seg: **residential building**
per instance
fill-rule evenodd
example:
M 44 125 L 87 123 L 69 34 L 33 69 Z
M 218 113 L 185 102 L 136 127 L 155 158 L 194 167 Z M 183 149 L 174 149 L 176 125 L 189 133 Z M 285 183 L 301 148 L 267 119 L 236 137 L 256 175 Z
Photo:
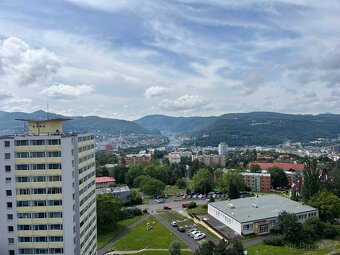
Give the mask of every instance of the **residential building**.
M 294 170 L 302 172 L 304 168 L 304 165 L 302 164 L 285 163 L 277 162 L 269 163 L 265 162 L 253 162 L 255 163 L 250 163 L 248 166 L 250 169 L 251 165 L 255 164 L 259 165 L 261 169 L 265 170 L 269 170 L 267 169 L 273 167 L 278 167 L 284 170 L 285 171 L 289 171 Z
M 303 179 L 301 174 L 297 172 L 293 171 L 285 171 L 286 177 L 287 175 L 288 182 L 291 187 L 295 187 L 296 191 L 296 192 L 300 194 L 302 189 L 302 183 Z
M 267 195 L 237 199 L 228 201 L 227 200 L 210 203 L 208 205 L 208 214 L 232 229 L 239 234 L 245 235 L 254 233 L 260 235 L 269 233 L 271 229 L 273 229 L 276 223 L 278 215 L 283 211 L 296 214 L 298 221 L 302 223 L 308 218 L 312 216 L 318 216 L 318 211 L 317 209 L 277 195 L 271 194 L 272 195 Z
M 85 133 L 67 133 L 62 131 L 62 122 L 66 119 L 53 119 L 49 120 L 23 120 L 29 125 L 27 134 L 4 136 L 0 137 L 0 229 L 4 232 L 0 237 L 0 254 L 56 254 L 95 255 L 97 249 L 96 242 L 97 236 L 96 213 L 95 174 L 95 143 L 93 134 Z
M 226 163 L 226 157 L 222 155 L 223 156 L 218 155 L 214 155 L 212 154 L 210 155 L 193 155 L 192 158 L 193 160 L 197 159 L 200 163 L 202 163 L 206 165 L 218 165 L 224 167 L 225 167 Z
M 221 155 L 227 156 L 228 154 L 228 146 L 225 142 L 221 142 L 218 146 L 218 155 L 222 156 Z
M 169 153 L 168 157 L 170 165 L 171 164 L 178 163 L 176 164 L 180 163 L 182 157 L 183 158 L 191 158 L 192 156 L 192 152 L 190 151 L 177 151 Z
M 97 189 L 104 188 L 108 188 L 113 186 L 114 184 L 115 186 L 115 181 L 114 177 L 108 177 L 104 176 L 106 177 L 96 177 L 96 187 Z
M 248 187 L 254 192 L 270 192 L 271 190 L 271 177 L 269 173 L 253 173 L 243 172 L 242 174 L 245 182 Z
M 142 153 L 140 154 L 129 154 L 124 157 L 123 158 L 126 165 L 136 165 L 150 162 L 151 160 L 151 154 Z

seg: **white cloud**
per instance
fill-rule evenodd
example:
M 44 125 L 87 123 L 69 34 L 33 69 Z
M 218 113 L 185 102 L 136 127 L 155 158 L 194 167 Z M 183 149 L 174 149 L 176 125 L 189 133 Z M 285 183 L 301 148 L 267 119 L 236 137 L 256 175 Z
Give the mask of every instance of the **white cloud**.
M 20 86 L 27 86 L 32 84 L 39 85 L 47 83 L 51 77 L 58 69 L 60 67 L 61 61 L 60 57 L 44 48 L 35 49 L 19 38 L 14 37 L 10 37 L 0 42 L 0 58 L 2 71 L 10 84 Z
M 203 107 L 207 104 L 208 100 L 205 98 L 201 96 L 197 95 L 184 95 L 175 100 L 171 100 L 167 99 L 162 100 L 159 105 L 163 110 L 172 111 L 186 110 L 202 108 Z
M 60 84 L 59 85 L 55 85 L 51 86 L 48 88 L 44 89 L 40 94 L 45 95 L 51 98 L 58 99 L 67 100 L 71 100 L 76 98 L 80 96 L 88 95 L 95 90 L 91 87 L 92 86 L 86 85 L 73 86 Z
M 153 86 L 148 88 L 147 88 L 145 92 L 145 96 L 148 98 L 160 97 L 166 94 L 169 90 L 168 88 L 164 87 L 157 86 Z

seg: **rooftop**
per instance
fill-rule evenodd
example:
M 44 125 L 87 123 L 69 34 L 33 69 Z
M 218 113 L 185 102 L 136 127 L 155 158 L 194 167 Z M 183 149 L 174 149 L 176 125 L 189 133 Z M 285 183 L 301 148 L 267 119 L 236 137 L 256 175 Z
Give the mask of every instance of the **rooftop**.
M 111 182 L 115 182 L 115 178 L 111 177 L 96 177 L 96 183 L 100 183 Z
M 267 170 L 269 168 L 274 167 L 278 167 L 286 171 L 293 169 L 299 171 L 303 171 L 304 167 L 304 165 L 302 164 L 284 163 L 279 162 L 269 163 L 254 162 L 249 164 L 249 167 L 254 164 L 260 165 L 261 169 Z
M 228 201 L 228 200 L 210 203 L 209 205 L 221 211 L 237 221 L 242 223 L 245 222 L 261 220 L 262 219 L 273 218 L 278 216 L 280 212 L 285 211 L 292 213 L 298 213 L 316 210 L 315 208 L 294 201 L 280 196 L 278 195 L 273 194 L 269 195 L 265 195 L 257 197 L 251 197 L 232 200 Z

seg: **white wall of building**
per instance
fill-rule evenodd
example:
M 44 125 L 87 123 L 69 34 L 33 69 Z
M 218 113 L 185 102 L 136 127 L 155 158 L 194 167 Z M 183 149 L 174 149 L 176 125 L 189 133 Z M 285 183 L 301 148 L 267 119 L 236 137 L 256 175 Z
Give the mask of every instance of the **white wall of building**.
M 232 218 L 227 215 L 209 204 L 208 205 L 208 214 L 212 216 L 238 233 L 241 234 L 242 228 L 241 230 L 241 225 L 239 222 Z

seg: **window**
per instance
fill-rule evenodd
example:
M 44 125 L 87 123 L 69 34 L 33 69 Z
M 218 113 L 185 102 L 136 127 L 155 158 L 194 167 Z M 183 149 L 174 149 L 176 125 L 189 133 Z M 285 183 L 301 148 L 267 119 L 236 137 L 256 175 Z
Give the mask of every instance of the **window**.
M 8 253 L 10 255 L 15 255 L 15 251 L 13 250 L 9 250 Z
M 15 142 L 15 146 L 28 146 L 29 145 L 29 141 L 27 140 L 16 140 Z
M 16 165 L 16 170 L 29 170 L 29 165 L 27 164 L 19 164 L 21 165 Z
M 13 220 L 13 214 L 7 214 L 7 220 Z
M 18 213 L 17 216 L 19 219 L 26 219 L 31 218 L 31 213 Z
M 22 248 L 24 249 L 19 249 L 19 254 L 33 254 L 33 249 L 27 248 Z
M 12 196 L 12 190 L 6 190 L 6 196 Z
M 34 182 L 45 182 L 46 181 L 46 177 L 44 176 L 33 176 L 32 178 L 31 176 L 31 181 Z
M 61 236 L 49 236 L 49 242 L 62 242 L 63 241 L 63 237 Z
M 47 157 L 61 157 L 61 152 L 59 151 L 49 151 L 51 152 L 47 152 Z
M 61 176 L 57 175 L 59 176 L 48 176 L 48 181 L 50 182 L 54 182 L 61 181 L 61 179 L 62 181 Z
M 23 183 L 27 182 L 30 182 L 30 177 L 16 177 L 16 181 L 19 182 L 25 182 Z
M 62 230 L 63 229 L 61 224 L 50 224 L 52 225 L 48 225 L 48 230 Z
M 48 164 L 48 169 L 61 169 L 61 164 Z
M 13 207 L 13 206 L 12 202 L 7 202 L 7 209 L 9 209 Z
M 8 238 L 8 244 L 14 244 L 14 238 Z
M 5 153 L 4 156 L 5 160 L 9 160 L 11 158 L 10 153 Z
M 45 152 L 31 152 L 30 154 L 31 158 L 41 158 L 45 157 Z
M 6 184 L 12 183 L 11 182 L 11 177 L 6 177 L 5 181 L 6 179 Z
M 5 168 L 5 172 L 11 172 L 11 166 L 10 165 L 6 165 Z
M 39 213 L 32 213 L 32 218 L 46 218 L 47 213 L 41 213 L 43 212 Z
M 29 153 L 27 152 L 17 152 L 16 154 L 16 158 L 29 158 Z
M 18 231 L 26 231 L 31 230 L 31 225 L 18 225 Z
M 33 230 L 37 230 L 35 231 L 42 230 L 47 230 L 47 225 L 33 225 Z
M 45 145 L 45 140 L 31 140 L 31 145 L 36 146 Z
M 47 203 L 48 206 L 61 206 L 62 204 L 62 200 L 48 200 Z
M 4 147 L 8 148 L 9 146 L 10 148 L 10 141 L 4 141 Z
M 14 231 L 14 227 L 12 226 L 8 226 L 8 232 L 13 232 Z
M 61 140 L 59 139 L 49 139 L 48 141 L 47 139 L 47 144 L 50 145 L 60 145 L 61 144 Z
M 45 164 L 32 164 L 31 167 L 32 170 L 45 170 L 46 168 Z
M 48 188 L 48 194 L 58 194 L 62 193 L 62 188 L 58 188 L 60 187 L 56 188 Z
M 17 189 L 17 195 L 30 195 L 31 194 L 30 189 Z
M 48 214 L 49 218 L 62 218 L 62 212 L 49 212 Z
M 32 194 L 46 194 L 46 188 L 35 188 L 33 189 L 32 190 Z
M 32 237 L 19 237 L 18 240 L 20 242 L 32 242 Z

